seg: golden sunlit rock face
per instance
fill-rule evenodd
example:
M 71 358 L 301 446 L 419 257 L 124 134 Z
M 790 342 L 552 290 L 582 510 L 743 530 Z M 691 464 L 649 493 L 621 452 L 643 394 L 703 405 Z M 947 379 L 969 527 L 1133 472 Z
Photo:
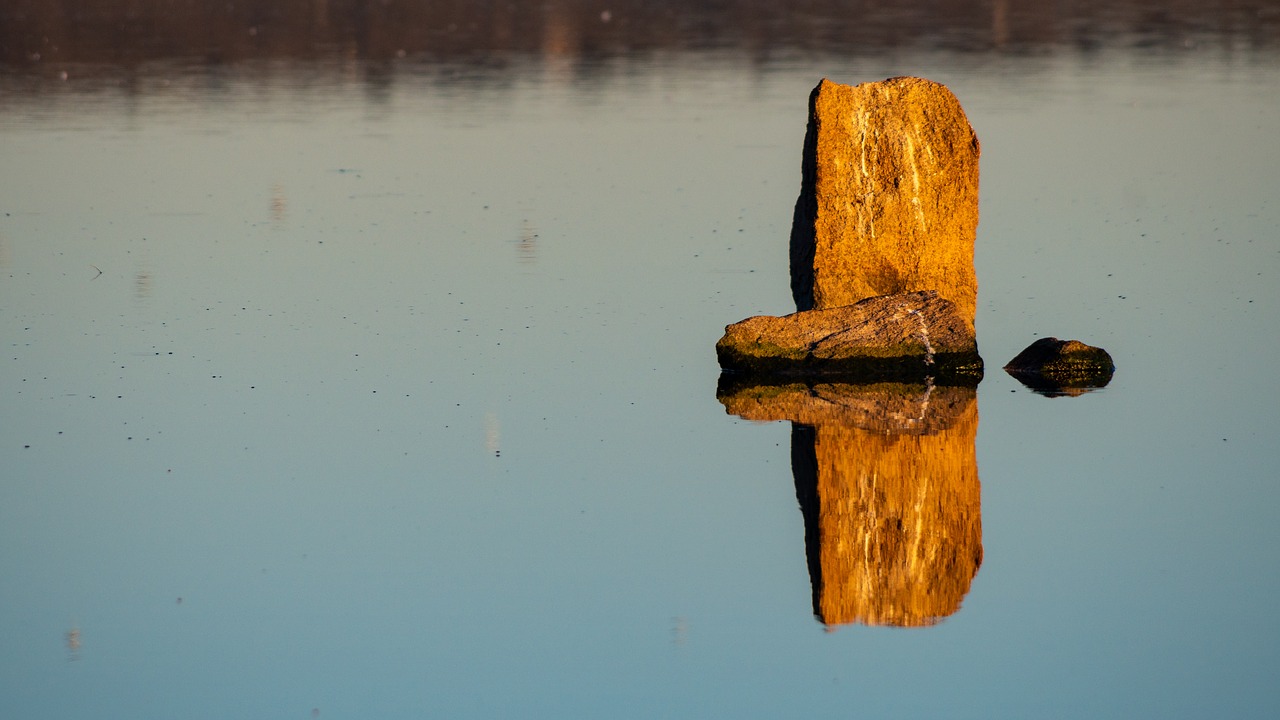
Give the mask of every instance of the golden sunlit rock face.
M 815 616 L 828 626 L 850 623 L 899 626 L 932 626 L 958 610 L 982 561 L 980 490 L 975 449 L 978 415 L 975 389 L 895 384 L 859 385 L 798 383 L 790 385 L 721 388 L 721 401 L 729 412 L 751 420 L 792 420 L 792 463 L 798 498 L 804 518 Z
M 978 214 L 979 142 L 957 98 L 943 85 L 920 78 L 901 77 L 849 87 L 823 79 L 813 91 L 802 165 L 803 177 L 792 233 L 792 287 L 799 310 L 841 307 L 869 297 L 932 289 L 953 303 L 972 329 L 976 307 L 977 283 L 973 260 Z

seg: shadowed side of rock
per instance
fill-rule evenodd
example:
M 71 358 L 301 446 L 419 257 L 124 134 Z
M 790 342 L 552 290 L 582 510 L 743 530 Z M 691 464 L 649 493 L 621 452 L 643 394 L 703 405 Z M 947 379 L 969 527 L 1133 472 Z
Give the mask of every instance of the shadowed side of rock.
M 817 122 L 813 111 L 819 91 L 823 88 L 824 79 L 809 95 L 809 115 L 802 148 L 801 169 L 802 185 L 793 210 L 793 219 L 789 239 L 789 263 L 791 291 L 797 312 L 815 309 L 814 294 L 815 226 L 817 215 L 817 199 L 814 189 L 816 184 Z
M 970 325 L 957 312 L 954 305 L 930 290 L 899 295 L 869 298 L 850 306 L 794 313 L 783 317 L 757 316 L 729 326 L 715 348 L 723 369 L 748 376 L 831 376 L 861 382 L 900 379 L 948 378 L 976 384 L 982 378 L 982 363 Z
M 802 188 L 795 206 L 790 244 L 792 293 L 798 310 L 840 307 L 869 297 L 933 289 L 956 304 L 961 316 L 972 328 L 976 310 L 977 282 L 973 262 L 978 213 L 979 141 L 958 100 L 945 86 L 924 79 L 903 77 L 853 87 L 822 80 L 810 96 L 808 122 L 802 158 Z

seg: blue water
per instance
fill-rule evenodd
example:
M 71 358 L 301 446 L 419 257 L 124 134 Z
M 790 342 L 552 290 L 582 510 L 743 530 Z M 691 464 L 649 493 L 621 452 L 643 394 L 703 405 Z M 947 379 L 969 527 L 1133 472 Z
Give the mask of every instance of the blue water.
M 1279 58 L 1210 47 L 1182 52 L 1054 49 L 1025 57 L 904 50 L 880 58 L 806 57 L 761 65 L 731 52 L 680 52 L 604 63 L 586 83 L 549 61 L 529 60 L 486 82 L 442 81 L 431 64 L 404 64 L 376 88 L 351 73 L 284 64 L 218 70 L 156 63 L 130 93 L 99 77 L 41 78 L 38 92 L 10 92 L 0 110 L 0 709 L 3 717 L 762 717 L 850 715 L 920 717 L 1264 717 L 1278 713 L 1280 545 L 1274 318 L 1280 298 Z M 932 628 L 826 627 L 814 618 L 787 423 L 752 423 L 727 414 L 716 398 L 715 342 L 728 322 L 791 311 L 786 252 L 808 93 L 821 77 L 855 83 L 909 72 L 946 83 L 961 100 L 982 142 L 978 333 L 988 372 L 978 391 L 983 563 L 959 611 Z M 1068 399 L 1035 395 L 998 368 L 1045 334 L 1104 346 L 1119 368 L 1107 388 Z

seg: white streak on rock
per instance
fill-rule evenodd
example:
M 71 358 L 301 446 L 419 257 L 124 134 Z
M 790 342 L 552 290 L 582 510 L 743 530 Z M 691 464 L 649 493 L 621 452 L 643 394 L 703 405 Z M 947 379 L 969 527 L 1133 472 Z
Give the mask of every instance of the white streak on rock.
M 925 363 L 931 366 L 934 362 L 934 351 L 931 345 L 928 333 L 927 325 L 924 316 L 918 310 L 910 309 L 907 312 L 916 316 L 920 323 L 922 339 L 925 347 L 926 352 Z
M 913 187 L 912 203 L 922 230 L 927 232 L 928 229 L 920 198 L 920 175 L 918 165 L 916 161 L 914 142 L 910 134 L 904 134 L 906 149 L 906 157 L 911 166 Z M 925 148 L 928 149 L 927 143 Z

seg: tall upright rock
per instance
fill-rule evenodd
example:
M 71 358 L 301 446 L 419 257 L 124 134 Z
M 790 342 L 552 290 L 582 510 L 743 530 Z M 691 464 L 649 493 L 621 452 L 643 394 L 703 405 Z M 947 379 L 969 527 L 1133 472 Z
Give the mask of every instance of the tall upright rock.
M 796 205 L 791 238 L 792 289 L 798 311 L 847 306 L 869 297 L 932 289 L 953 303 L 972 328 L 976 309 L 977 282 L 973 262 L 978 213 L 979 141 L 958 100 L 945 86 L 922 78 L 901 77 L 849 87 L 823 79 L 812 92 L 802 165 L 802 189 Z

